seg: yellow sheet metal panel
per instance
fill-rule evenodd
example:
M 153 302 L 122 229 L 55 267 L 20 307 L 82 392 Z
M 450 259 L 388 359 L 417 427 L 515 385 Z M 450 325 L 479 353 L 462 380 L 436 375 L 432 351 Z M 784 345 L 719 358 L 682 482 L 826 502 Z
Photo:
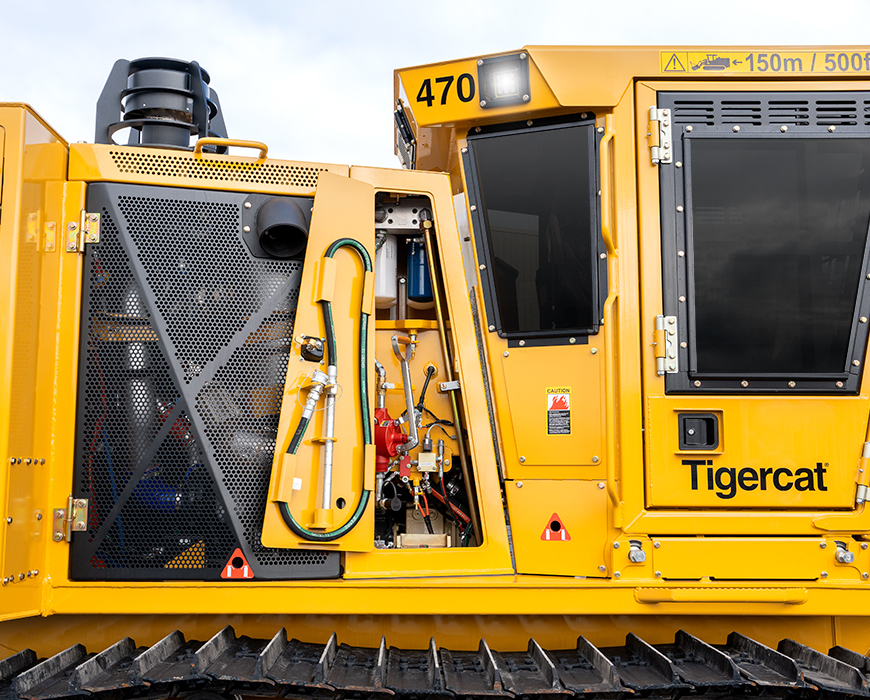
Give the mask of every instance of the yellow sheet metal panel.
M 740 397 L 649 397 L 648 456 L 647 468 L 649 507 L 764 508 L 853 508 L 857 467 L 866 430 L 869 404 L 867 397 L 805 397 L 746 396 Z M 722 416 L 719 428 L 721 449 L 708 451 L 679 450 L 678 416 L 682 413 L 714 413 Z
M 335 402 L 334 460 L 332 486 L 332 523 L 325 531 L 333 531 L 349 521 L 362 497 L 366 470 L 374 470 L 374 464 L 366 464 L 361 420 L 370 420 L 370 414 L 361 418 L 359 409 L 360 391 L 359 321 L 365 269 L 355 253 L 340 248 L 334 255 L 335 276 L 332 317 L 335 333 L 340 399 Z M 319 179 L 310 229 L 294 327 L 294 339 L 304 335 L 320 338 L 326 337 L 320 299 L 319 263 L 333 242 L 341 238 L 351 238 L 360 242 L 374 259 L 374 192 L 372 186 L 330 173 L 322 173 Z M 289 548 L 325 546 L 302 540 L 290 531 L 279 512 L 277 489 L 282 477 L 283 455 L 298 424 L 307 395 L 307 378 L 315 370 L 325 371 L 325 366 L 302 360 L 299 343 L 294 342 L 289 355 L 287 376 L 279 424 L 276 452 L 261 540 L 265 546 Z M 297 453 L 291 509 L 296 520 L 304 529 L 327 522 L 318 511 L 321 507 L 323 444 L 321 439 L 325 434 L 325 411 L 317 409 Z M 356 528 L 326 547 L 341 550 L 367 551 L 373 548 L 374 503 L 370 502 Z M 374 410 L 374 363 L 368 360 L 369 412 Z M 374 357 L 374 333 L 372 328 L 367 335 L 368 358 Z
M 556 574 L 570 576 L 604 576 L 607 569 L 605 562 L 605 549 L 607 545 L 606 508 L 606 494 L 599 481 L 551 480 L 526 479 L 521 481 L 507 481 L 505 486 L 510 514 L 514 548 L 518 574 Z
M 36 648 L 41 657 L 57 653 L 77 643 L 83 643 L 89 651 L 102 650 L 129 634 L 139 646 L 152 645 L 176 629 L 183 629 L 187 639 L 209 639 L 228 624 L 233 625 L 236 635 L 269 640 L 280 627 L 286 627 L 288 634 L 305 641 L 325 643 L 334 630 L 340 643 L 377 648 L 383 634 L 388 644 L 404 649 L 425 649 L 433 635 L 440 646 L 455 650 L 477 650 L 480 638 L 485 638 L 492 649 L 502 651 L 525 651 L 531 636 L 547 649 L 570 649 L 576 646 L 577 636 L 581 634 L 597 646 L 617 646 L 625 644 L 626 633 L 633 632 L 651 644 L 672 643 L 676 632 L 682 629 L 712 644 L 724 643 L 730 631 L 737 630 L 773 648 L 786 636 L 825 652 L 836 643 L 861 652 L 870 648 L 867 632 L 869 617 L 858 615 L 836 619 L 836 626 L 828 616 L 805 616 L 798 619 L 753 615 L 739 616 L 671 615 L 661 610 L 648 616 L 570 615 L 522 615 L 505 613 L 491 616 L 364 615 L 355 616 L 300 614 L 291 616 L 279 614 L 249 615 L 212 614 L 199 616 L 149 615 L 63 615 L 9 622 L 0 627 L 0 642 L 9 654 L 29 647 Z
M 698 579 L 706 577 L 722 580 L 797 580 L 838 579 L 862 581 L 861 574 L 867 571 L 870 558 L 869 552 L 854 541 L 843 541 L 843 545 L 855 559 L 852 563 L 837 562 L 838 545 L 835 540 L 818 538 L 687 538 L 657 537 L 652 552 L 653 565 L 663 579 Z
M 320 173 L 327 172 L 347 177 L 349 170 L 346 165 L 301 162 L 230 155 L 194 153 L 185 151 L 169 152 L 150 148 L 96 144 L 72 144 L 70 148 L 69 180 L 95 181 L 119 181 L 168 186 L 305 196 L 313 194 Z
M 5 262 L 0 273 L 0 367 L 0 460 L 0 508 L 2 543 L 0 617 L 7 618 L 38 613 L 41 609 L 46 546 L 51 537 L 51 510 L 47 503 L 48 481 L 52 463 L 55 404 L 55 345 L 60 256 L 55 233 L 63 224 L 62 208 L 67 157 L 66 148 L 38 117 L 24 107 L 0 107 L 0 133 L 6 137 L 0 156 L 3 162 L 3 215 L 0 221 L 0 256 Z
M 603 378 L 602 355 L 593 344 L 560 346 L 512 348 L 496 359 L 502 367 L 510 411 L 501 415 L 510 415 L 516 447 L 516 455 L 506 462 L 508 478 L 538 478 L 543 475 L 535 468 L 559 466 L 595 466 L 603 464 Z M 580 476 L 572 470 L 562 476 Z

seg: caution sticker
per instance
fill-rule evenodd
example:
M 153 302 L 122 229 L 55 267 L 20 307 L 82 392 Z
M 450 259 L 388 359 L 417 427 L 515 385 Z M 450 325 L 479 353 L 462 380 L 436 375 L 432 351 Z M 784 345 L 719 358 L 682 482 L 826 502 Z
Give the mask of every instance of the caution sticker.
M 544 529 L 540 540 L 547 541 L 570 541 L 571 537 L 564 525 L 560 516 L 554 512 Z
M 567 435 L 571 434 L 571 388 L 563 386 L 547 388 L 547 423 L 549 435 Z
M 661 74 L 693 74 L 710 76 L 723 73 L 736 74 L 870 74 L 870 52 L 844 51 L 770 51 L 687 52 L 683 51 L 661 51 L 660 56 Z

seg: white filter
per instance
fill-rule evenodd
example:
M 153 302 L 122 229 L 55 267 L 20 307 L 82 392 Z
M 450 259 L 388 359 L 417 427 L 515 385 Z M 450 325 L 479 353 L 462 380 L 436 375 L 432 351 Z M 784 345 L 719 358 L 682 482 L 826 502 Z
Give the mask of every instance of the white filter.
M 397 302 L 398 292 L 397 273 L 398 251 L 397 239 L 395 235 L 386 235 L 384 243 L 376 253 L 374 269 L 375 277 L 375 296 L 376 308 L 385 309 L 395 306 Z

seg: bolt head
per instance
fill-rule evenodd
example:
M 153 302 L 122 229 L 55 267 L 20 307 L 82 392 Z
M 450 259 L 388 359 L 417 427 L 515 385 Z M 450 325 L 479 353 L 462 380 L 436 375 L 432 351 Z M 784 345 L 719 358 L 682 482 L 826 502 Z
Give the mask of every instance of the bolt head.
M 53 535 L 53 540 L 56 542 L 60 542 L 63 538 L 63 534 L 59 532 L 55 532 Z
M 530 96 L 528 94 L 524 94 L 522 99 L 523 99 L 524 102 L 528 102 L 530 100 Z
M 74 504 L 76 508 L 80 508 L 78 509 L 84 508 L 87 506 L 87 502 L 83 499 L 77 499 Z
M 518 488 L 522 488 L 523 486 L 523 482 L 521 481 L 517 481 L 516 483 L 516 487 Z
M 700 387 L 701 385 L 701 381 L 699 380 L 695 380 L 694 385 L 696 387 Z
M 68 225 L 68 230 L 72 231 L 76 229 L 77 228 L 77 224 L 74 222 L 69 222 Z
M 470 209 L 472 212 L 477 210 L 477 209 L 476 205 L 472 205 L 471 204 Z
M 85 523 L 80 521 L 75 523 L 74 528 L 75 530 L 80 531 L 84 530 L 86 528 L 86 524 Z
M 598 488 L 601 490 L 603 490 L 605 488 L 605 484 L 603 482 L 599 482 L 598 484 Z
M 63 518 L 65 515 L 65 511 L 61 509 L 56 509 L 54 512 L 54 517 L 59 518 Z
M 826 571 L 822 571 L 820 574 L 821 578 L 827 578 L 828 574 Z
M 864 542 L 860 544 L 862 550 L 866 550 L 868 548 L 868 544 L 865 542 Z
M 866 579 L 870 578 L 870 573 L 867 572 L 863 572 L 862 574 L 862 578 Z
M 655 577 L 657 578 L 661 578 L 662 575 L 660 571 L 655 571 Z
M 615 571 L 613 577 L 617 579 L 621 577 L 621 573 L 617 571 L 616 573 Z
M 485 100 L 481 100 L 480 102 L 480 106 L 482 107 L 486 107 L 487 102 Z
M 576 344 L 576 338 L 572 337 L 570 338 L 569 339 L 569 344 Z
M 590 351 L 591 354 L 597 354 L 597 348 L 591 348 Z
M 682 168 L 682 162 L 678 161 L 675 163 L 675 167 L 678 168 Z
M 598 463 L 599 461 L 599 457 L 597 456 L 593 456 L 592 458 L 592 462 L 594 463 Z
M 13 518 L 10 516 L 6 518 L 6 522 L 9 524 L 11 524 L 13 522 Z
M 245 202 L 244 207 L 245 209 L 249 209 L 252 207 L 252 203 L 250 202 Z
M 784 125 L 780 127 L 780 131 L 782 132 L 786 132 L 788 129 L 788 127 Z
M 524 463 L 526 460 L 527 459 L 523 456 L 521 456 L 520 455 L 519 460 L 520 463 Z
M 794 388 L 796 385 L 797 384 L 793 381 L 790 381 L 789 380 L 788 385 L 790 388 Z
M 620 543 L 618 542 L 614 542 L 613 544 L 613 548 L 616 549 L 617 549 L 620 547 Z
M 507 351 L 506 350 L 503 354 L 504 357 L 508 357 L 509 356 L 509 352 Z
M 661 542 L 657 541 L 655 542 L 654 543 L 654 548 L 656 548 L 657 549 L 661 547 Z
M 37 512 L 36 515 L 36 519 L 37 521 L 41 521 L 43 517 L 42 513 L 41 512 Z
M 468 150 L 467 147 L 463 147 L 461 150 L 462 153 L 465 154 L 469 151 Z
M 820 547 L 821 549 L 825 549 L 827 547 L 827 543 L 823 541 L 821 542 L 820 543 Z
M 484 60 L 480 59 L 477 62 L 478 67 L 483 65 L 483 61 Z
M 489 331 L 491 332 L 495 331 L 495 326 L 493 325 L 489 325 L 488 328 Z
M 686 132 L 690 132 L 693 131 L 693 126 L 689 125 L 690 126 L 686 126 Z
M 740 127 L 736 125 L 735 125 L 732 130 L 735 133 L 740 131 Z
M 598 568 L 601 573 L 606 572 L 606 567 L 603 565 L 598 565 L 600 566 Z

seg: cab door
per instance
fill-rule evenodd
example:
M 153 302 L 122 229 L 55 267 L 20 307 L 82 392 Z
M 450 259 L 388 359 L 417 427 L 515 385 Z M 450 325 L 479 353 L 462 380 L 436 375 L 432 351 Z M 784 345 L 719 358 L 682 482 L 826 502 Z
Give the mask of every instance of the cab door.
M 823 89 L 797 91 L 756 84 L 638 83 L 637 92 L 639 143 L 646 132 L 661 133 L 672 152 L 655 166 L 646 148 L 639 148 L 643 333 L 649 341 L 644 357 L 646 467 L 643 527 L 655 532 L 799 533 L 817 532 L 811 523 L 819 510 L 848 510 L 856 507 L 857 469 L 867 429 L 868 399 L 864 367 L 870 299 L 867 234 L 870 223 L 870 127 L 862 114 L 870 93 Z M 665 512 L 680 510 L 680 518 Z

